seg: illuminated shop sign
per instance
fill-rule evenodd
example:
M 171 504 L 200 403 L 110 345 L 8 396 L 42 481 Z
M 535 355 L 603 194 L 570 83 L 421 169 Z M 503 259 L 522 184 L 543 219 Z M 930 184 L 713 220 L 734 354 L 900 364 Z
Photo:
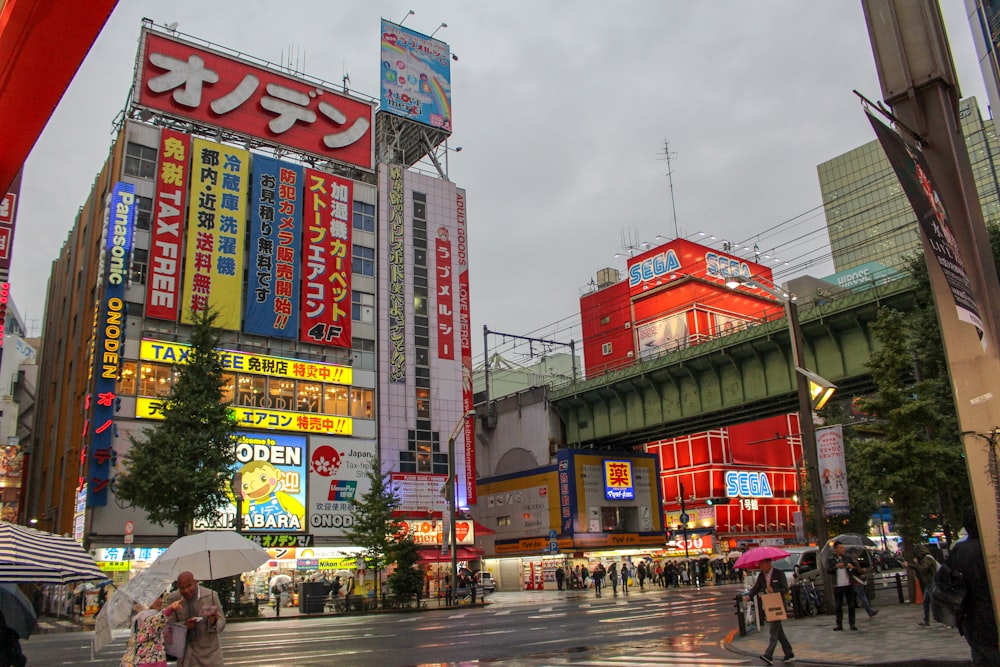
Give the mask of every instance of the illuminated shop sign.
M 220 357 L 224 370 L 229 371 L 278 377 L 350 385 L 353 379 L 352 368 L 328 364 L 227 350 L 219 350 Z M 190 346 L 151 339 L 142 339 L 140 349 L 140 360 L 182 365 L 187 364 Z
M 250 407 L 232 406 L 231 409 L 241 427 L 265 430 L 274 430 L 327 435 L 353 435 L 353 420 L 348 417 L 321 415 Z M 155 398 L 137 397 L 136 402 L 136 418 L 163 419 L 162 409 L 163 399 Z
M 443 535 L 444 522 L 437 520 L 403 520 L 398 523 L 397 537 L 401 539 L 409 537 L 419 546 L 434 545 L 439 546 L 443 544 L 445 539 L 450 540 L 450 533 L 447 537 Z M 469 520 L 457 520 L 455 525 L 456 541 L 457 545 L 474 545 L 474 537 L 473 522 Z
M 741 278 L 745 280 L 750 280 L 752 276 L 748 263 L 716 253 L 708 253 L 705 255 L 706 267 L 706 274 L 709 276 L 724 279 L 731 277 Z
M 606 500 L 633 500 L 635 496 L 631 461 L 623 460 L 604 460 L 604 476 L 605 496 Z
M 726 496 L 731 497 L 773 498 L 774 496 L 771 486 L 765 473 L 752 471 L 730 471 L 725 472 Z
M 682 268 L 676 252 L 670 249 L 629 266 L 629 286 L 634 287 L 644 282 L 651 281 L 670 272 Z

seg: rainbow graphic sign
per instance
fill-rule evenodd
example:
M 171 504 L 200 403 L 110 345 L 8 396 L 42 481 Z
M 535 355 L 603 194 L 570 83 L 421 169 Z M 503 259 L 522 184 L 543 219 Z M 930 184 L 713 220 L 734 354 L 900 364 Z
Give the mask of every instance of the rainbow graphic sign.
M 450 49 L 447 44 L 383 19 L 381 25 L 381 110 L 452 133 L 452 122 L 450 70 Z

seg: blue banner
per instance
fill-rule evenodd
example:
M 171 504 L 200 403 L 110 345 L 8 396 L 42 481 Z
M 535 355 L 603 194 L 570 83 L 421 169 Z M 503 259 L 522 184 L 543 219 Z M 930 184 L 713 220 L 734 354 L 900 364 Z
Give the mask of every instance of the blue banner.
M 254 155 L 252 169 L 252 187 L 250 213 L 250 244 L 247 293 L 245 301 L 244 332 L 272 337 L 297 338 L 299 322 L 300 257 L 302 218 L 302 193 L 303 171 L 300 166 L 283 162 L 266 156 Z
M 117 405 L 116 384 L 119 375 L 125 334 L 125 308 L 124 297 L 128 279 L 136 205 L 135 189 L 132 184 L 120 182 L 114 185 L 110 206 L 105 255 L 104 291 L 97 317 L 97 332 L 93 354 L 93 391 L 87 398 L 91 416 L 87 429 L 89 444 L 87 451 L 87 467 L 84 480 L 87 488 L 87 507 L 106 506 L 111 470 L 117 460 L 117 454 L 113 448 L 115 429 L 113 422 Z

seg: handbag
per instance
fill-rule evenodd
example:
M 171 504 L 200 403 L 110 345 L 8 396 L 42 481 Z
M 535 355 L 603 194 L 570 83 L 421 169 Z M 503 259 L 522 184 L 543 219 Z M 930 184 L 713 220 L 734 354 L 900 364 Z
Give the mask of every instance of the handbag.
M 185 653 L 186 643 L 187 629 L 184 624 L 173 622 L 167 622 L 164 632 L 164 646 L 166 654 L 170 657 L 181 659 Z
M 766 619 L 769 622 L 787 620 L 787 614 L 782 594 L 778 592 L 772 593 L 763 593 L 758 596 Z
M 935 573 L 932 586 L 930 587 L 931 609 L 934 620 L 952 627 L 958 627 L 962 619 L 962 609 L 967 590 L 962 573 L 953 569 L 946 563 L 939 565 Z

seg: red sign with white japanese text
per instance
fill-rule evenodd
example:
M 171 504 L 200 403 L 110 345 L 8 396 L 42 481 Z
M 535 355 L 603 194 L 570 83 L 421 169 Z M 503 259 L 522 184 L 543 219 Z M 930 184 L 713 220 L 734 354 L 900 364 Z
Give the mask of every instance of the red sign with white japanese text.
M 373 169 L 372 104 L 300 79 L 292 78 L 219 53 L 156 33 L 144 31 L 142 52 L 137 75 L 138 104 L 176 116 L 261 139 L 270 143 L 292 147 L 316 155 L 369 169 Z
M 468 252 L 466 228 L 465 194 L 460 190 L 456 196 L 457 226 L 458 239 L 457 246 L 459 274 L 459 314 L 462 374 L 463 409 L 466 414 L 474 408 L 472 373 L 472 357 L 470 299 L 470 289 L 468 273 Z M 469 506 L 477 503 L 475 449 L 473 423 L 468 423 L 463 431 L 464 439 L 466 496 Z
M 188 184 L 190 151 L 190 136 L 170 129 L 163 129 L 161 133 L 153 227 L 148 254 L 148 271 L 146 317 L 176 321 L 180 297 L 181 259 L 181 250 L 184 238 L 185 198 Z
M 442 226 L 438 228 L 435 245 L 436 267 L 436 302 L 438 355 L 440 359 L 454 360 L 454 315 L 452 247 L 447 228 Z
M 0 200 L 0 279 L 6 281 L 11 261 L 11 255 L 18 200 L 21 181 L 21 172 L 19 171 L 11 185 L 10 189 Z
M 307 169 L 305 173 L 305 201 L 303 211 L 302 263 L 302 282 L 300 324 L 300 340 L 318 344 L 349 348 L 351 344 L 351 267 L 352 263 L 351 240 L 351 213 L 353 205 L 353 182 L 330 174 Z

